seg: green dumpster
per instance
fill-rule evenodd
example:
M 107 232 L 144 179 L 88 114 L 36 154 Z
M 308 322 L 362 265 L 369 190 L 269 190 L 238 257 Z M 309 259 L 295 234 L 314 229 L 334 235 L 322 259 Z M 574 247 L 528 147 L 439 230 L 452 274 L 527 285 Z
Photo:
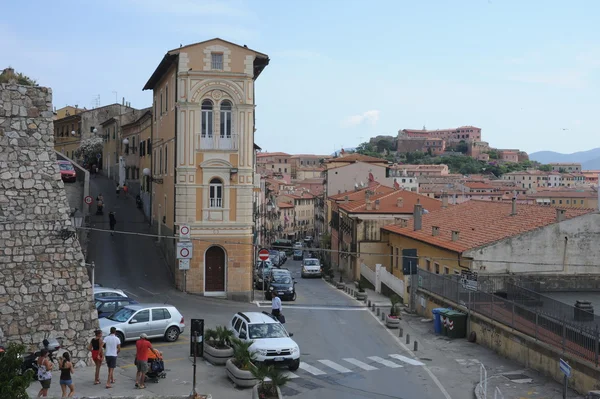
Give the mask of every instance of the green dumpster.
M 446 313 L 447 323 L 447 336 L 450 338 L 466 338 L 466 327 L 467 315 L 461 312 L 455 311 L 450 311 Z
M 442 326 L 441 327 L 441 335 L 446 336 L 448 336 L 448 323 L 449 319 L 448 318 L 448 314 L 453 311 L 450 309 L 440 309 L 439 312 Z

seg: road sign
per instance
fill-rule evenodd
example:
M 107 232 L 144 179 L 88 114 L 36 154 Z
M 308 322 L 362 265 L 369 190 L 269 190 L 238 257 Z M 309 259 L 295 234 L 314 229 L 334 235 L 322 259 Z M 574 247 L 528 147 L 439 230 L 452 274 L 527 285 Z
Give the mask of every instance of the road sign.
M 193 250 L 193 243 L 188 241 L 189 242 L 178 242 L 177 245 L 177 259 L 190 259 L 192 258 Z
M 263 248 L 264 249 L 260 249 L 258 253 L 258 256 L 261 261 L 265 261 L 269 260 L 269 252 L 268 250 Z
M 96 156 L 98 160 L 102 158 L 102 154 L 98 153 Z
M 93 204 L 92 203 L 93 200 L 91 196 L 86 196 L 84 200 L 87 205 Z
M 561 358 L 559 363 L 560 369 L 566 377 L 570 377 L 571 375 L 571 367 L 567 362 L 562 359 Z
M 479 290 L 478 289 L 478 277 L 477 272 L 474 272 L 463 270 L 461 272 L 461 281 L 463 288 L 475 291 Z
M 190 225 L 180 225 L 179 228 L 179 238 L 182 239 L 190 239 L 191 230 L 189 226 Z
M 190 259 L 179 259 L 179 270 L 189 270 L 190 268 Z

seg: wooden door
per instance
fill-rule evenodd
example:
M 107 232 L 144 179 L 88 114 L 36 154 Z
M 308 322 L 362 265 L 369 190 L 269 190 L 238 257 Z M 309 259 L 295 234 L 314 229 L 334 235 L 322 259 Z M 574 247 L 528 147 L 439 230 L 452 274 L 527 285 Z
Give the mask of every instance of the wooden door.
M 223 249 L 214 245 L 208 249 L 205 256 L 205 291 L 210 292 L 225 292 L 225 254 Z

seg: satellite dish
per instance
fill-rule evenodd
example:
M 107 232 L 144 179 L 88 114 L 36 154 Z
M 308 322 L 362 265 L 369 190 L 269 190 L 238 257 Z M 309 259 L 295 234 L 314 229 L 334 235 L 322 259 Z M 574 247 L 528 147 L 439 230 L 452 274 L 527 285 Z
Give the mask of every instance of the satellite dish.
M 364 183 L 365 182 L 361 181 L 360 186 L 363 187 L 364 187 Z
M 354 186 L 356 188 L 360 187 L 359 186 L 358 183 L 355 183 Z

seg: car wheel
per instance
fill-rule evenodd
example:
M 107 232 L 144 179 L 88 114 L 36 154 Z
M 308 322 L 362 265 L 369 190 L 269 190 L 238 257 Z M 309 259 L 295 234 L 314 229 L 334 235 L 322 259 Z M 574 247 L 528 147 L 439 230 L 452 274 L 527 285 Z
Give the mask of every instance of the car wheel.
M 291 371 L 295 371 L 299 369 L 300 363 L 300 359 L 295 359 L 297 360 L 292 361 L 289 366 L 289 370 Z
M 178 338 L 180 334 L 180 332 L 178 328 L 174 326 L 167 329 L 167 330 L 165 334 L 165 340 L 169 342 L 175 342 Z
M 305 278 L 305 275 L 303 274 L 301 274 L 301 278 Z
M 120 340 L 122 346 L 123 344 L 124 346 L 125 340 L 124 334 L 120 332 L 116 332 L 115 336 Z
M 294 301 L 296 301 L 297 297 L 296 293 L 294 291 L 294 293 L 291 300 Z

